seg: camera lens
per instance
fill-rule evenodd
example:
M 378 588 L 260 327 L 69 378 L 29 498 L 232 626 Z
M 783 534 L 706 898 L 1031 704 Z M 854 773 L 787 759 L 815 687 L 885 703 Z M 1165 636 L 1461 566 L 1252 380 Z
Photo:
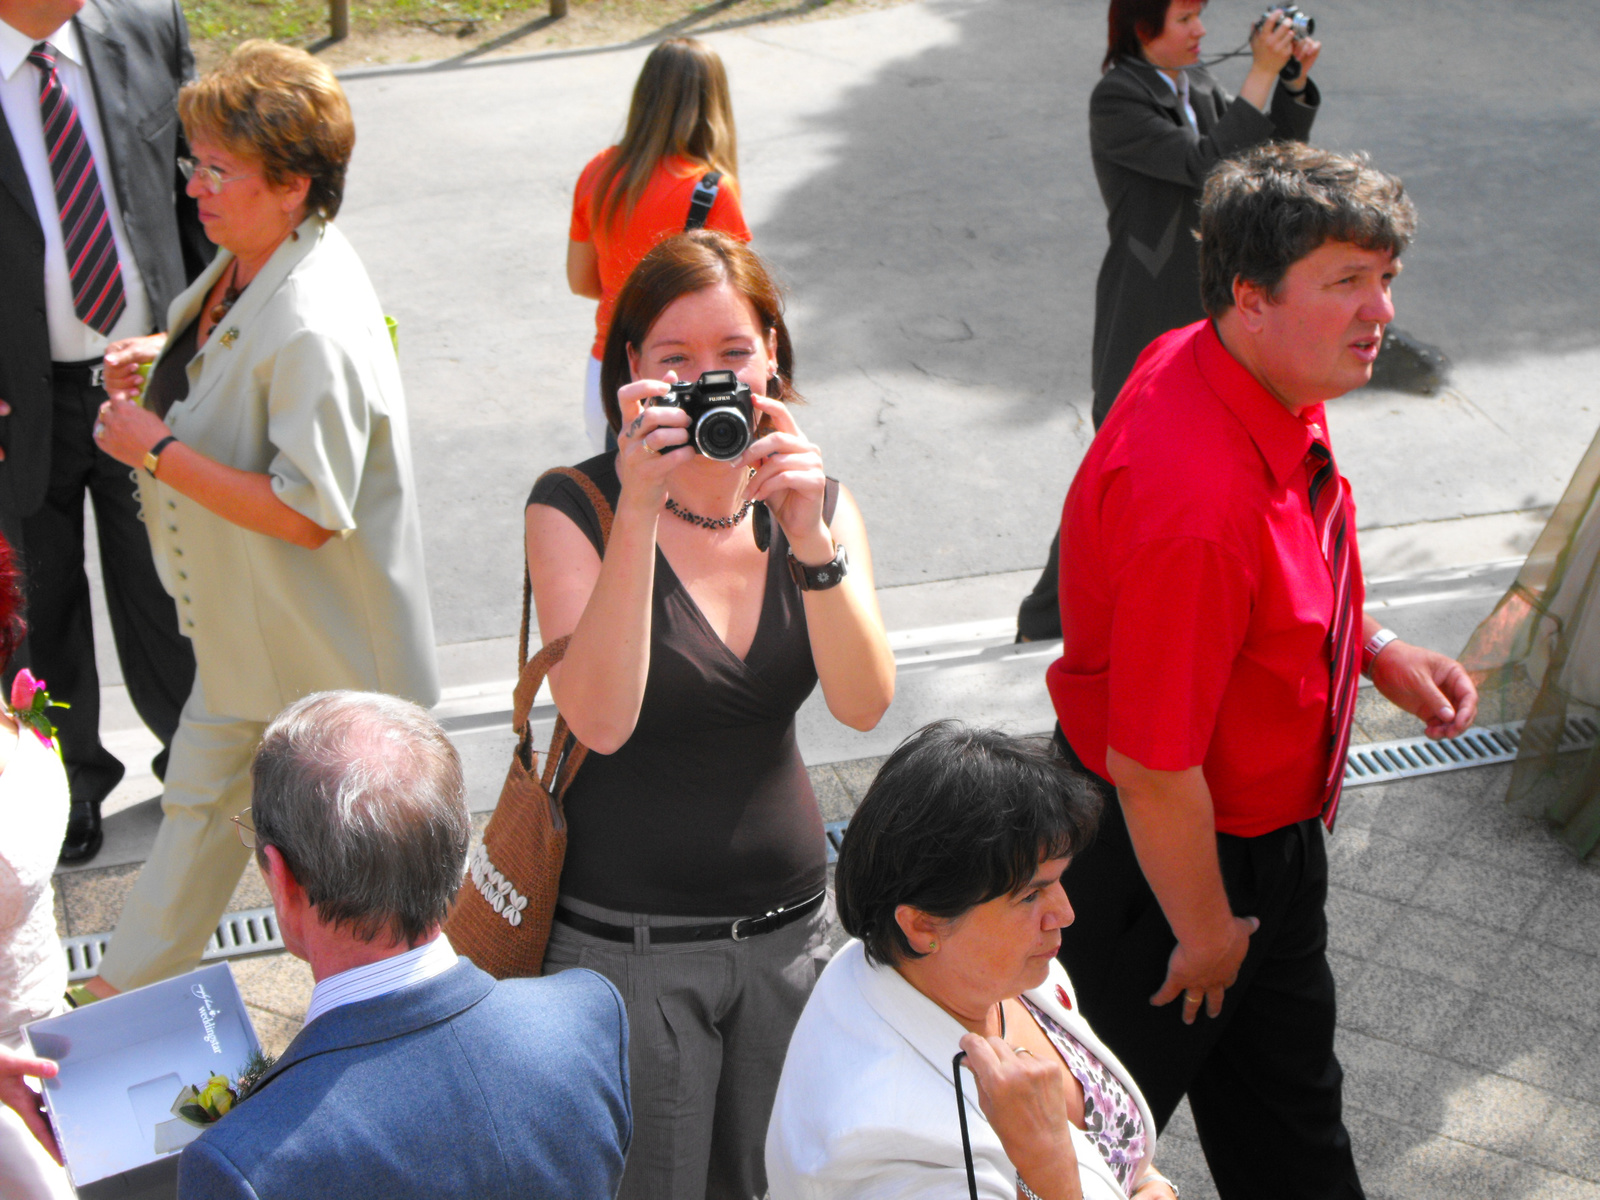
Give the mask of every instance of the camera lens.
M 737 408 L 726 407 L 709 410 L 700 418 L 695 427 L 695 444 L 704 456 L 721 461 L 733 460 L 741 456 L 750 444 L 750 428 L 744 416 Z

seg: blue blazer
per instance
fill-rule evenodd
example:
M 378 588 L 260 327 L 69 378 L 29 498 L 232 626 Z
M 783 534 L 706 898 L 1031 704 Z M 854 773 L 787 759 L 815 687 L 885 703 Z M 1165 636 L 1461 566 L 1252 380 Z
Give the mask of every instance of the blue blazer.
M 179 1199 L 341 1200 L 418 1198 L 596 1200 L 615 1196 L 631 1134 L 626 1017 L 621 997 L 607 980 L 584 969 L 544 978 L 497 981 L 464 959 L 443 975 L 398 992 L 334 1009 L 306 1026 L 247 1100 L 183 1151 L 179 1165 Z

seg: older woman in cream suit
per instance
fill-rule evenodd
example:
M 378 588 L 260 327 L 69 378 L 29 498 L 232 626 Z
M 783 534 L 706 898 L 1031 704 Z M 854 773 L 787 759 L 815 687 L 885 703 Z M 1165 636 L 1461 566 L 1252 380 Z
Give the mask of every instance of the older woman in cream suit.
M 223 249 L 207 272 L 172 304 L 167 335 L 116 343 L 106 353 L 108 401 L 97 434 L 103 450 L 139 469 L 142 504 L 158 567 L 196 652 L 198 676 L 176 736 L 163 799 L 164 823 L 91 988 L 102 995 L 151 982 L 195 965 L 241 874 L 248 852 L 231 819 L 249 806 L 249 761 L 264 726 L 285 704 L 318 690 L 380 690 L 432 705 L 439 691 L 405 411 L 396 358 L 377 299 L 355 251 L 333 225 L 355 132 L 347 101 L 328 68 L 300 50 L 249 41 L 180 97 L 180 114 L 196 158 L 181 162 L 208 235 Z M 139 368 L 155 362 L 139 404 Z
M 1044 748 L 985 731 L 939 722 L 912 736 L 886 761 L 845 834 L 836 876 L 839 918 L 857 939 L 835 956 L 816 986 L 790 1044 L 768 1132 L 766 1151 L 771 1200 L 959 1200 L 974 1195 L 996 1200 L 1175 1200 L 1176 1190 L 1151 1164 L 1157 1128 L 1135 1082 L 1079 1015 L 1071 983 L 1055 957 L 1061 930 L 1073 917 L 1059 880 L 1070 856 L 1092 837 L 1097 810 L 1094 795 Z

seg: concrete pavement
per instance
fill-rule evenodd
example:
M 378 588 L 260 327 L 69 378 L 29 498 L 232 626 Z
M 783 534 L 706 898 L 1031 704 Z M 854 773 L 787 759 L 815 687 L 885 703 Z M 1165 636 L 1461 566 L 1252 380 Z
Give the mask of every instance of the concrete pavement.
M 1088 352 L 1094 275 L 1104 246 L 1103 213 L 1088 164 L 1084 108 L 1104 42 L 1101 0 L 925 0 L 840 20 L 748 29 L 711 38 L 728 63 L 741 135 L 741 183 L 756 242 L 789 281 L 806 429 L 863 503 L 890 629 L 902 633 L 900 696 L 881 730 L 857 736 L 806 710 L 801 741 L 828 812 L 847 816 L 880 754 L 923 720 L 953 714 L 1033 732 L 1049 726 L 1044 647 L 1010 649 L 1001 626 L 1031 582 L 1068 481 L 1088 441 Z M 1600 87 L 1590 70 L 1600 38 L 1579 0 L 1510 7 L 1487 0 L 1336 0 L 1315 10 L 1324 39 L 1318 143 L 1362 149 L 1407 180 L 1424 222 L 1397 293 L 1402 324 L 1457 361 L 1451 389 L 1438 398 L 1362 392 L 1339 403 L 1330 421 L 1361 505 L 1362 544 L 1375 602 L 1401 634 L 1453 652 L 1503 587 L 1600 420 L 1593 163 L 1600 160 Z M 341 221 L 400 326 L 441 657 L 476 806 L 493 802 L 509 742 L 502 723 L 519 587 L 521 499 L 539 470 L 584 456 L 578 404 L 593 307 L 567 294 L 561 269 L 571 185 L 584 161 L 616 135 L 643 49 L 346 77 L 361 134 Z M 1538 826 L 1501 810 L 1502 773 L 1488 769 L 1374 788 L 1346 812 L 1334 842 L 1333 932 L 1354 1133 L 1374 1196 L 1600 1196 L 1596 985 L 1600 886 L 1595 866 L 1574 864 Z M 109 928 L 156 820 L 154 780 L 135 772 L 115 796 L 112 843 L 91 870 L 63 879 L 63 922 L 75 934 Z M 281 957 L 240 967 L 276 1037 L 291 1033 L 309 986 Z M 107 729 L 135 766 L 149 758 L 108 662 Z M 1213 53 L 1240 41 L 1258 6 L 1217 0 L 1206 10 Z M 1203 1166 L 1180 1121 L 1164 1146 L 1188 1197 L 1207 1194 Z M 1400 736 L 1368 699 L 1369 737 Z M 1217 71 L 1233 87 L 1243 75 L 1235 62 Z

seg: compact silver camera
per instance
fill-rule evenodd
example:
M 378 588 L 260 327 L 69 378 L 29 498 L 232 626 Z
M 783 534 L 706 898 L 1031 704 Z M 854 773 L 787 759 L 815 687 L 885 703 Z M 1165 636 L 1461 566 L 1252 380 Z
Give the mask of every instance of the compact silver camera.
M 1281 12 L 1282 17 L 1289 23 L 1296 41 L 1315 35 L 1316 20 L 1293 3 L 1267 11 L 1252 26 L 1252 36 L 1277 13 Z M 1299 77 L 1302 68 L 1299 60 L 1291 58 L 1279 73 L 1282 80 L 1291 81 Z

